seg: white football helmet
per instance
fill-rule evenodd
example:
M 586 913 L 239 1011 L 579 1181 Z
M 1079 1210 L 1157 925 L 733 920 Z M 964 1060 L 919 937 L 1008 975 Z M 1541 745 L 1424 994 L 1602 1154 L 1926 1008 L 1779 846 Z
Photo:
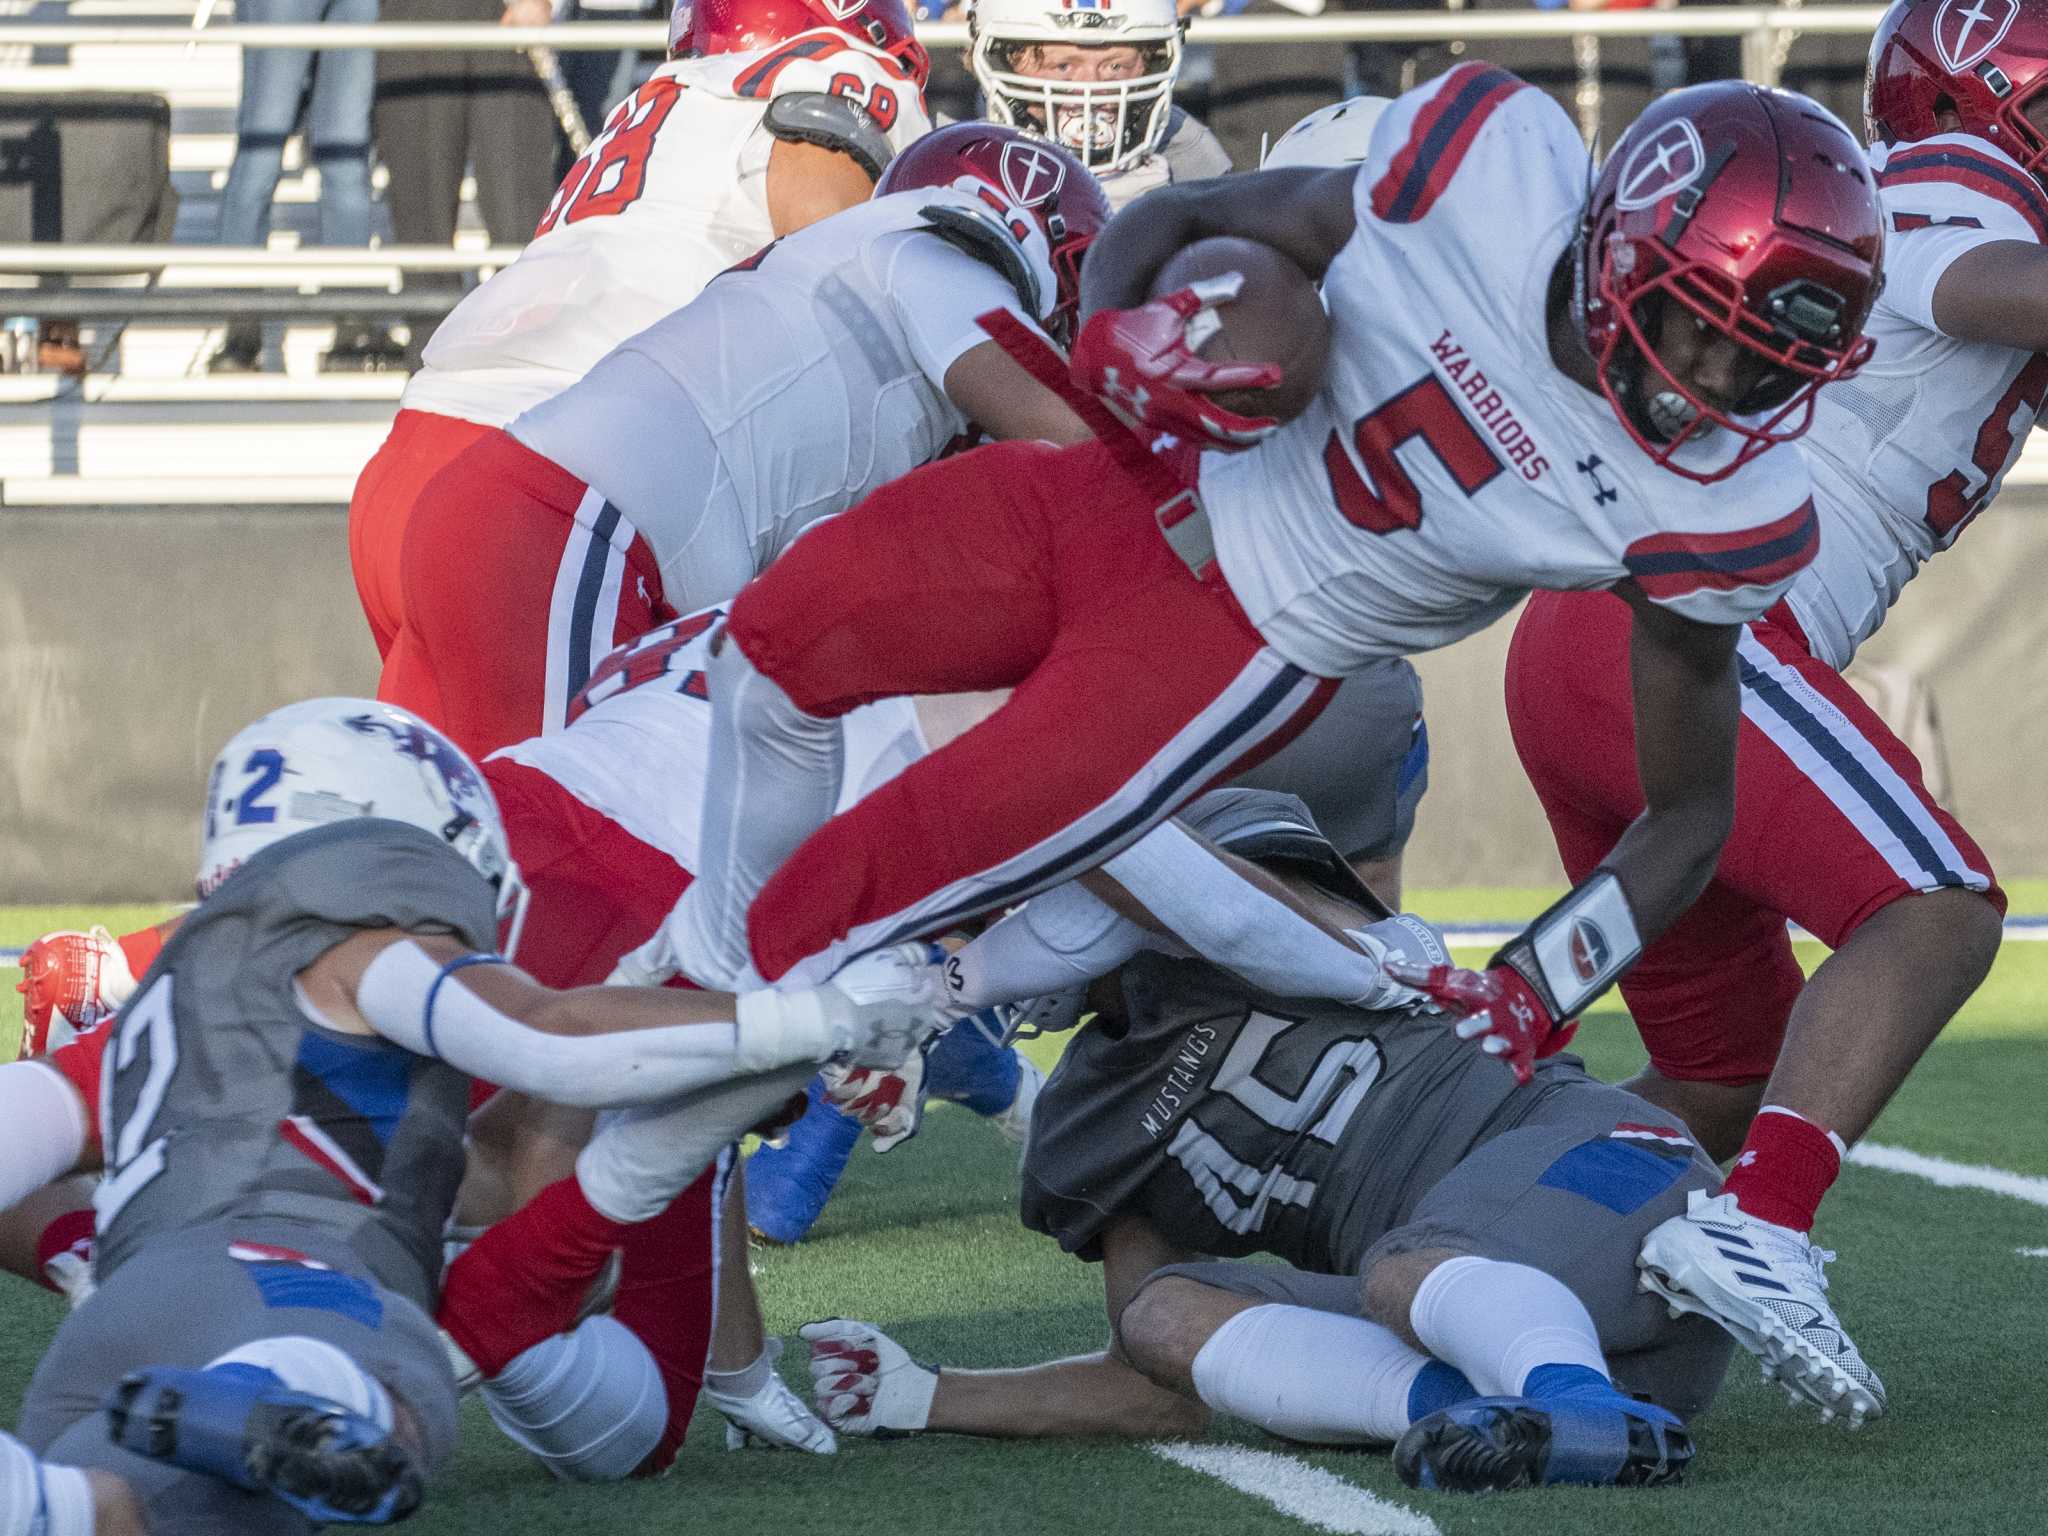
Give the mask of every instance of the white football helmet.
M 287 706 L 262 717 L 231 738 L 215 761 L 210 774 L 196 891 L 201 901 L 259 851 L 296 834 L 354 817 L 370 816 L 410 823 L 446 840 L 495 889 L 500 927 L 509 922 L 502 953 L 513 956 L 528 897 L 510 853 L 500 811 L 479 769 L 453 742 L 408 710 L 367 699 L 328 696 Z
M 975 0 L 969 13 L 970 65 L 984 95 L 989 119 L 1050 140 L 1075 154 L 1091 172 L 1101 175 L 1126 169 L 1157 150 L 1168 132 L 1172 90 L 1181 68 L 1183 25 L 1173 0 Z M 1094 47 L 1133 45 L 1144 55 L 1140 74 L 1126 79 L 1090 81 L 1044 79 L 1028 71 L 1031 51 L 1049 44 Z
M 1319 109 L 1296 122 L 1273 145 L 1259 167 L 1265 169 L 1288 167 L 1332 167 L 1358 163 L 1366 157 L 1375 125 L 1391 101 L 1387 97 L 1359 96 Z

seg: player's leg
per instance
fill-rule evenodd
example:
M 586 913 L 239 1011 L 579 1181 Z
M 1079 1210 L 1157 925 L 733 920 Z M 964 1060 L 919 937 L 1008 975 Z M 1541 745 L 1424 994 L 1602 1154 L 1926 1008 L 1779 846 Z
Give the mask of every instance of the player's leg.
M 1581 1076 L 1574 1082 L 1548 1081 L 1538 1106 L 1515 1128 L 1485 1142 L 1421 1196 L 1408 1223 L 1378 1238 L 1361 1262 L 1366 1313 L 1465 1374 L 1485 1398 L 1442 1411 L 1415 1425 L 1397 1449 L 1397 1469 L 1411 1484 L 1465 1490 L 1559 1482 L 1635 1485 L 1675 1481 L 1691 1458 L 1692 1446 L 1671 1403 L 1638 1403 L 1610 1375 L 1609 1354 L 1630 1356 L 1696 1327 L 1694 1320 L 1674 1320 L 1635 1284 L 1634 1257 L 1644 1233 L 1718 1182 L 1716 1172 L 1681 1128 L 1659 1123 L 1644 1101 Z M 1687 1384 L 1689 1400 L 1704 1403 L 1718 1383 L 1718 1369 L 1709 1381 Z
M 14 1437 L 0 1430 L 0 1536 L 149 1536 L 150 1526 L 140 1497 L 126 1480 L 113 1473 L 74 1466 L 56 1459 L 38 1456 Z
M 380 681 L 380 697 L 419 711 L 476 757 L 565 724 L 570 704 L 610 650 L 668 618 L 651 554 L 630 523 L 574 478 L 503 434 L 492 434 L 461 455 L 424 488 L 406 527 L 400 565 L 405 622 Z
M 381 658 L 387 659 L 402 627 L 403 613 L 401 566 L 404 534 L 414 502 L 432 477 L 491 428 L 437 413 L 400 409 L 386 439 L 361 472 L 352 493 L 348 516 L 349 559 L 358 597 Z

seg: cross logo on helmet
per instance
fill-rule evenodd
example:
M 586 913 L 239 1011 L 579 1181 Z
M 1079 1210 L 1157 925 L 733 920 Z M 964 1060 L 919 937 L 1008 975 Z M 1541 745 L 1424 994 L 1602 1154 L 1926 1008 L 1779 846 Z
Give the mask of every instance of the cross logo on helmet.
M 1019 205 L 1029 209 L 1056 197 L 1064 181 L 1065 168 L 1060 159 L 1037 146 L 1026 142 L 1012 142 L 1004 146 L 999 163 L 999 171 L 1004 190 Z
M 867 0 L 819 0 L 824 8 L 838 21 L 847 21 L 864 9 Z
M 1950 73 L 1961 73 L 1973 67 L 2003 40 L 2019 13 L 2021 0 L 1944 0 L 1934 20 L 1934 39 L 1943 64 Z
M 1692 186 L 1702 174 L 1706 159 L 1699 134 L 1689 119 L 1679 118 L 1660 126 L 1632 151 L 1617 181 L 1617 206 L 1628 212 L 1652 206 Z

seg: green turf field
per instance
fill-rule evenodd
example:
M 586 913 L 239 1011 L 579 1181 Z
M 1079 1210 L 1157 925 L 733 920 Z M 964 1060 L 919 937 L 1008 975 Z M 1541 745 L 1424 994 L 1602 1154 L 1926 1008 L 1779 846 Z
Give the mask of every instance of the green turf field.
M 1833 1290 L 1845 1319 L 1891 1389 L 1891 1415 L 1855 1434 L 1822 1426 L 1761 1387 L 1740 1355 L 1686 1488 L 1642 1493 L 1555 1491 L 1476 1501 L 1407 1493 L 1376 1454 L 1303 1454 L 1240 1425 L 1222 1425 L 1214 1443 L 1262 1448 L 1286 1458 L 1257 1469 L 1261 1487 L 1298 1484 L 1310 1466 L 1402 1508 L 1344 1505 L 1336 1529 L 1441 1533 L 1873 1536 L 2042 1532 L 2041 1434 L 2048 1335 L 2039 1319 L 2048 1261 L 2016 1250 L 2048 1246 L 2048 1209 L 2009 1197 L 1853 1166 L 1823 1211 L 1822 1239 L 1842 1252 Z M 658 1483 L 606 1490 L 554 1487 L 470 1405 L 462 1459 L 409 1529 L 423 1536 L 601 1536 L 670 1530 L 835 1533 L 1016 1532 L 1261 1536 L 1312 1529 L 1257 1498 L 1135 1446 L 1067 1442 L 998 1445 L 944 1437 L 884 1444 L 851 1443 L 834 1459 L 722 1451 L 718 1425 L 700 1421 L 675 1475 Z M 757 1254 L 760 1286 L 773 1330 L 837 1312 L 878 1322 L 924 1358 L 962 1365 L 1012 1365 L 1100 1347 L 1104 1334 L 1096 1275 L 1016 1225 L 1011 1202 L 1015 1152 L 964 1110 L 934 1110 L 920 1139 L 883 1159 L 858 1150 L 851 1176 L 807 1245 Z M 2011 943 L 1987 986 L 1939 1044 L 1870 1140 L 1944 1158 L 2048 1177 L 2041 1107 L 2048 1046 L 2048 944 Z M 0 1338 L 0 1396 L 13 1401 L 60 1314 L 56 1300 L 14 1284 Z M 1641 1058 L 1624 1015 L 1607 1009 L 1590 1017 L 1579 1040 L 1595 1071 L 1622 1076 Z M 1509 919 L 1535 909 L 1543 893 L 1458 893 L 1436 900 L 1416 892 L 1416 909 L 1459 919 Z M 65 913 L 0 912 L 0 946 L 16 946 Z M 2029 888 L 2015 908 L 2042 911 L 2048 893 Z

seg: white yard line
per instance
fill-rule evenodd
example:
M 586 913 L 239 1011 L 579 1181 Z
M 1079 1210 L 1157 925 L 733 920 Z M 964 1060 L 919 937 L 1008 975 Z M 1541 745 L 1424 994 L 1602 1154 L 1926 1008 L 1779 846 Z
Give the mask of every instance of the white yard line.
M 2020 1248 L 2015 1250 L 2016 1255 L 2031 1258 L 2048 1258 L 2048 1247 L 2035 1247 L 2033 1248 Z
M 1429 1518 L 1291 1456 L 1239 1446 L 1159 1442 L 1149 1448 L 1162 1459 L 1214 1478 L 1312 1527 L 1344 1536 L 1440 1536 L 1440 1528 Z
M 2019 1174 L 1990 1166 L 1959 1163 L 1888 1145 L 1861 1143 L 1851 1149 L 1847 1160 L 1854 1165 L 1916 1176 L 1943 1187 L 1980 1189 L 2048 1208 L 2048 1177 Z

